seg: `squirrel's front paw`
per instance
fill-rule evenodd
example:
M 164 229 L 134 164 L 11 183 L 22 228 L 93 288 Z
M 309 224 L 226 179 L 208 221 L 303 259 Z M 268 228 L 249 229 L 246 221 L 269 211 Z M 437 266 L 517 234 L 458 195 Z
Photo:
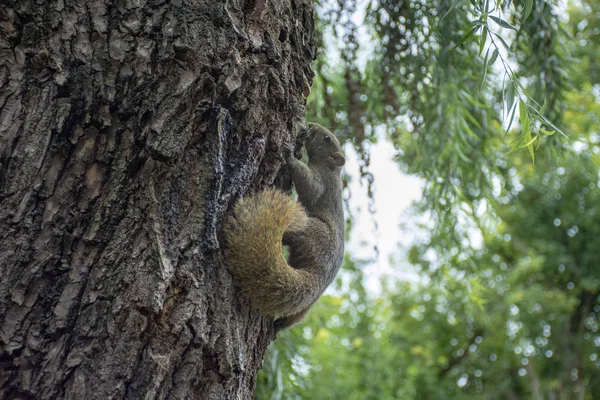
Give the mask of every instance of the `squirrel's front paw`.
M 288 163 L 295 161 L 296 161 L 296 159 L 294 155 L 294 146 L 290 143 L 284 143 L 283 146 L 283 152 L 284 160 Z

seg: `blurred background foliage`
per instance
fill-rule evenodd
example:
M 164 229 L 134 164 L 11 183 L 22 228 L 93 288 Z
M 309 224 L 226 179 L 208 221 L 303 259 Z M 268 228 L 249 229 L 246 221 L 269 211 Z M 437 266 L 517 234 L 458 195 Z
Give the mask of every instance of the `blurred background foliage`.
M 599 183 L 600 149 L 600 1 L 473 1 L 377 0 L 358 2 L 320 0 L 317 5 L 320 57 L 315 63 L 316 77 L 309 100 L 309 119 L 331 127 L 359 153 L 362 178 L 371 185 L 369 146 L 380 139 L 394 143 L 397 163 L 403 171 L 424 179 L 422 200 L 414 206 L 416 241 L 404 252 L 418 279 L 407 281 L 386 277 L 377 293 L 365 289 L 363 267 L 368 262 L 347 257 L 334 289 L 321 299 L 304 323 L 281 334 L 271 347 L 257 384 L 256 399 L 600 399 L 600 198 Z

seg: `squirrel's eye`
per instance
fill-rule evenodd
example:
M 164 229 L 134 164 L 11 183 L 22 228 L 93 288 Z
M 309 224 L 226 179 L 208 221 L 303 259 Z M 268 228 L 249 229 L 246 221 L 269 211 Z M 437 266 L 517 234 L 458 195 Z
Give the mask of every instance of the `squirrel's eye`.
M 329 142 L 331 139 L 329 135 L 325 135 L 324 138 L 325 141 Z

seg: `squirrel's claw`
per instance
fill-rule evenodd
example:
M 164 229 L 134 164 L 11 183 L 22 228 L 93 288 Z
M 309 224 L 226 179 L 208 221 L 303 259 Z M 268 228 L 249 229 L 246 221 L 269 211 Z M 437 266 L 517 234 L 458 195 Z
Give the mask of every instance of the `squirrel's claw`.
M 295 150 L 294 146 L 290 143 L 284 143 L 283 146 L 283 151 L 284 159 L 287 163 L 291 158 L 295 158 L 294 155 Z

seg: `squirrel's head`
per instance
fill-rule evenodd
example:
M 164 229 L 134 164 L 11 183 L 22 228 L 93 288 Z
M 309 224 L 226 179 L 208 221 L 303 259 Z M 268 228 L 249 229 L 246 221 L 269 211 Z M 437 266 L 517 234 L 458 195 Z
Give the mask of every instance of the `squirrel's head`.
M 339 142 L 335 136 L 326 128 L 316 123 L 309 123 L 307 127 L 307 133 L 305 145 L 307 152 L 310 161 L 323 163 L 333 169 L 342 167 L 345 163 L 345 158 Z

